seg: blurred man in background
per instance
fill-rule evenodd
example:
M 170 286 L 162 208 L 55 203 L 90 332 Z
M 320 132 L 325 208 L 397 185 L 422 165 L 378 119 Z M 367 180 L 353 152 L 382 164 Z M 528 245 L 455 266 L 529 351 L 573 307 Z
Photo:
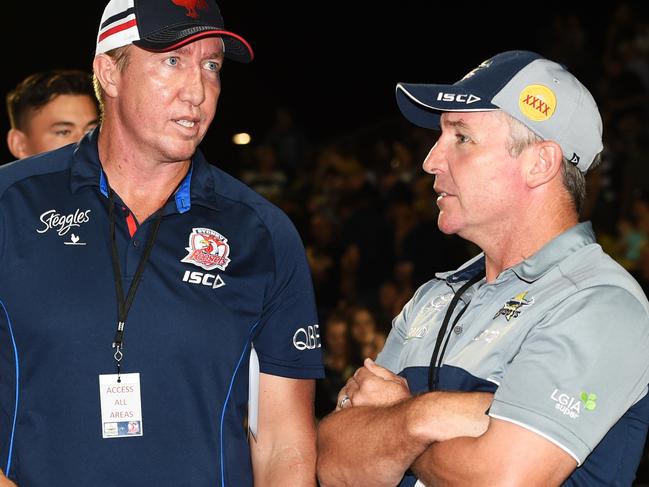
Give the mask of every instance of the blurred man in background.
M 20 159 L 43 152 L 49 151 L 77 141 L 99 123 L 98 105 L 94 93 L 91 75 L 81 70 L 52 70 L 32 74 L 19 83 L 7 96 L 6 103 L 11 127 L 7 135 L 8 147 L 13 156 Z

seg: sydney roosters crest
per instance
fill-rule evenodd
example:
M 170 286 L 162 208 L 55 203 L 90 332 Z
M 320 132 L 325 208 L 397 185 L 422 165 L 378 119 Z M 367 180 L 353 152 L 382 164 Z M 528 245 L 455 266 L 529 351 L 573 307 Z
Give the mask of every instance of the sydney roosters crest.
M 210 270 L 217 268 L 221 270 L 225 270 L 230 261 L 229 256 L 230 248 L 225 237 L 212 229 L 204 228 L 193 228 L 192 232 L 189 237 L 189 241 L 187 249 L 188 255 L 180 261 L 183 262 L 194 264 L 206 270 Z
M 170 0 L 176 5 L 181 6 L 187 9 L 186 15 L 192 18 L 198 18 L 199 16 L 197 9 L 202 9 L 207 10 L 208 6 L 206 0 Z

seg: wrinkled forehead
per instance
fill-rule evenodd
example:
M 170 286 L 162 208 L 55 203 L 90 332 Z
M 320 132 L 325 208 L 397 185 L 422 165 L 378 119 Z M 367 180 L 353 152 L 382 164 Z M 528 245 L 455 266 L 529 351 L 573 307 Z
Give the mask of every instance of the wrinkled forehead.
M 440 117 L 440 124 L 441 128 L 458 126 L 461 127 L 476 127 L 482 125 L 489 125 L 506 122 L 507 116 L 505 113 L 500 110 L 485 110 L 481 111 L 471 111 L 463 112 L 457 111 L 447 112 L 443 112 Z
M 211 58 L 223 58 L 225 54 L 225 46 L 222 37 L 212 36 L 214 37 L 207 37 L 195 40 L 171 50 L 158 52 L 161 54 L 177 53 L 184 54 L 190 54 L 200 52 L 202 57 Z

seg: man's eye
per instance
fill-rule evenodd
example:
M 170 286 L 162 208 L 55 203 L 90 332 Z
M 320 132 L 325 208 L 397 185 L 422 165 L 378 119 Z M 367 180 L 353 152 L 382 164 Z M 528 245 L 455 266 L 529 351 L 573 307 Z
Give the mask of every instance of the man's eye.
M 456 134 L 456 138 L 458 143 L 462 144 L 466 143 L 470 141 L 470 139 L 468 136 L 461 134 Z
M 220 67 L 218 63 L 213 61 L 207 61 L 205 64 L 205 68 L 209 70 L 209 71 L 218 72 L 220 69 Z
M 178 63 L 179 62 L 177 57 L 170 57 L 166 59 L 167 64 L 171 66 L 176 66 Z

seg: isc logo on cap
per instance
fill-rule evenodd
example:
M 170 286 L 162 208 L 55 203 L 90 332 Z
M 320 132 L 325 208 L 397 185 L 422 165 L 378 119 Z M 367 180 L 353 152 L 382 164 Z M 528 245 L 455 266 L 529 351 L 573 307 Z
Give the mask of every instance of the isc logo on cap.
M 549 119 L 553 115 L 556 108 L 556 97 L 553 91 L 543 85 L 529 85 L 521 91 L 519 98 L 519 109 L 529 119 L 535 121 L 544 121 Z
M 439 92 L 437 98 L 438 101 L 453 102 L 469 104 L 476 102 L 482 99 L 472 94 L 458 94 Z

